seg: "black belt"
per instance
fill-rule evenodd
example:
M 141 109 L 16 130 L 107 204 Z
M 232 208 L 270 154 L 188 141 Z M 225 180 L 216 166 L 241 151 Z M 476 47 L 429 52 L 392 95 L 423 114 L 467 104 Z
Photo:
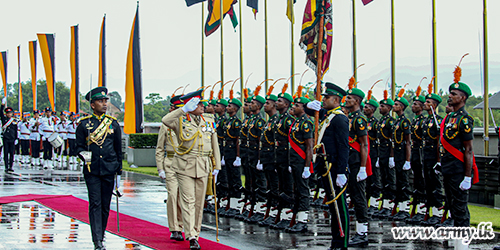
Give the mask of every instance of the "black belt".
M 225 145 L 236 145 L 236 141 L 225 141 Z
M 282 147 L 282 146 L 287 147 L 288 147 L 289 143 L 288 141 L 276 141 L 276 145 Z
M 257 145 L 260 143 L 257 141 L 248 141 L 248 145 Z
M 268 143 L 261 143 L 261 148 L 274 148 L 274 146 Z

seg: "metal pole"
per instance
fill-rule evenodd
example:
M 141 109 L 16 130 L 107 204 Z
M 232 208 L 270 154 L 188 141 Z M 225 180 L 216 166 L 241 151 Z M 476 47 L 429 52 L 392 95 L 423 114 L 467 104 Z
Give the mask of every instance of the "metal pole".
M 204 44 L 204 36 L 205 38 L 204 31 L 204 10 L 205 6 L 203 1 L 202 3 L 201 12 L 201 53 L 201 86 L 204 87 L 204 77 L 205 63 Z
M 484 80 L 484 90 L 483 97 L 484 101 L 483 116 L 484 122 L 483 126 L 484 130 L 483 134 L 484 144 L 484 155 L 489 157 L 489 111 L 490 113 L 489 107 L 488 92 L 489 94 L 488 73 L 488 49 L 487 26 L 487 0 L 484 0 L 483 21 L 483 38 L 484 48 L 483 52 L 484 54 L 483 58 L 484 62 L 483 74 Z
M 240 99 L 241 103 L 244 103 L 245 102 L 243 93 L 244 83 L 243 54 L 243 49 L 242 22 L 243 19 L 242 14 L 242 1 L 240 0 L 239 2 L 239 6 L 240 20 L 239 27 L 240 51 Z M 244 114 L 245 113 L 241 112 L 242 118 L 241 116 L 242 120 L 244 118 Z
M 353 66 L 354 78 L 357 79 L 357 74 L 356 70 L 357 64 L 357 60 L 356 41 L 356 30 L 355 5 L 355 1 L 357 0 L 352 0 L 352 15 L 353 31 L 352 35 L 353 37 L 353 45 L 352 43 L 353 49 Z
M 437 52 L 436 31 L 436 10 L 435 1 L 437 0 L 432 0 L 432 44 L 433 62 L 433 66 L 434 86 L 434 93 L 438 94 L 438 76 L 437 57 Z
M 225 0 L 220 0 L 220 27 L 221 35 L 220 42 L 221 46 L 220 63 L 221 63 L 220 67 L 221 80 L 223 84 L 224 82 L 224 64 L 223 45 L 223 13 L 224 15 L 223 6 L 223 1 Z M 224 96 L 224 88 L 223 90 L 224 84 L 221 85 L 222 96 Z
M 295 79 L 294 75 L 295 73 L 295 66 L 294 43 L 294 19 L 295 21 L 294 14 L 294 7 L 293 0 L 288 0 L 291 1 L 292 1 L 291 6 L 291 12 L 292 16 L 291 25 L 291 70 L 290 75 L 292 75 L 291 80 L 291 88 L 293 92 L 295 84 L 294 78 Z
M 268 74 L 268 38 L 267 17 L 268 12 L 267 9 L 267 0 L 265 0 L 264 2 L 264 6 L 265 14 L 264 12 L 265 26 L 265 79 L 269 79 Z M 268 83 L 266 80 L 265 85 L 265 91 L 267 92 L 268 87 Z
M 395 35 L 394 14 L 394 0 L 391 0 L 391 97 L 394 101 L 395 98 L 396 84 L 395 61 Z

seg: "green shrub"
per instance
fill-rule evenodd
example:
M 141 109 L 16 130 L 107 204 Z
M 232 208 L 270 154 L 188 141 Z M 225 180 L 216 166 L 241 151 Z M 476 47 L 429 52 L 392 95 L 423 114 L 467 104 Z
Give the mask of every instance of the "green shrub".
M 129 146 L 133 148 L 139 149 L 140 148 L 152 148 L 156 147 L 158 138 L 158 134 L 154 133 L 139 133 L 135 134 L 130 134 L 129 137 Z

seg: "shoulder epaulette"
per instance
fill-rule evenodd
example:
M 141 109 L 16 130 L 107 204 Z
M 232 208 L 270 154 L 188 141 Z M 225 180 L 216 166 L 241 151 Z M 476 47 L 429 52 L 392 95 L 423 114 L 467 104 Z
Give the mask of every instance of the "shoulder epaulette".
M 118 120 L 116 118 L 106 114 L 105 116 L 114 120 Z
M 80 118 L 80 121 L 82 121 L 86 119 L 88 119 L 92 117 L 93 116 L 90 115 Z

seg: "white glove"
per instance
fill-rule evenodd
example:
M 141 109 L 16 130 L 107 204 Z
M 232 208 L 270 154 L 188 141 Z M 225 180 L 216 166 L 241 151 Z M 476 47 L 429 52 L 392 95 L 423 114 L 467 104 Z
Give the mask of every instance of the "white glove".
M 379 159 L 377 159 L 375 166 L 375 167 L 379 168 L 380 167 L 379 163 Z
M 409 161 L 405 161 L 405 163 L 403 167 L 403 171 L 404 169 L 406 171 L 411 169 L 411 165 Z
M 367 179 L 366 167 L 365 166 L 361 166 L 359 171 L 357 175 L 357 181 L 359 182 L 364 180 Z
M 114 190 L 117 190 L 120 186 L 121 179 L 121 175 L 116 175 L 116 177 L 114 185 Z
M 310 169 L 309 167 L 304 167 L 304 170 L 302 174 L 302 178 L 305 179 L 309 178 L 311 176 Z
M 236 157 L 236 160 L 233 162 L 233 166 L 236 167 L 240 167 L 241 165 L 241 158 L 240 157 Z
M 292 169 L 290 165 L 288 168 L 289 173 L 292 173 Z
M 257 170 L 262 171 L 263 170 L 263 166 L 260 162 L 260 160 L 259 160 L 256 166 Z
M 469 190 L 471 187 L 471 177 L 469 177 L 465 176 L 463 181 L 459 184 L 461 185 L 459 186 L 462 191 Z
M 225 166 L 225 164 L 224 155 L 221 160 L 221 166 Z
M 319 111 L 321 108 L 321 102 L 317 100 L 313 100 L 315 101 L 312 101 L 307 104 L 307 108 L 317 111 Z
M 389 168 L 394 168 L 395 166 L 394 157 L 390 157 L 389 160 Z
M 438 175 L 441 174 L 441 163 L 439 162 L 437 162 L 434 166 L 433 168 L 435 173 Z
M 160 170 L 159 175 L 160 178 L 162 179 L 166 179 L 166 175 L 164 170 Z
M 18 145 L 18 139 L 15 140 L 15 145 Z
M 85 163 L 91 162 L 92 156 L 92 152 L 90 151 L 81 151 L 79 154 L 83 159 Z
M 336 180 L 336 184 L 338 187 L 342 187 L 346 184 L 347 180 L 347 178 L 345 174 L 338 174 Z
M 212 174 L 214 178 L 214 183 L 217 183 L 217 176 L 219 172 L 219 170 L 218 169 L 214 169 Z
M 181 108 L 185 113 L 193 111 L 197 108 L 198 104 L 200 101 L 200 99 L 196 97 L 190 100 Z
M 2 105 L 6 105 L 7 99 L 8 98 L 4 97 L 2 99 Z

